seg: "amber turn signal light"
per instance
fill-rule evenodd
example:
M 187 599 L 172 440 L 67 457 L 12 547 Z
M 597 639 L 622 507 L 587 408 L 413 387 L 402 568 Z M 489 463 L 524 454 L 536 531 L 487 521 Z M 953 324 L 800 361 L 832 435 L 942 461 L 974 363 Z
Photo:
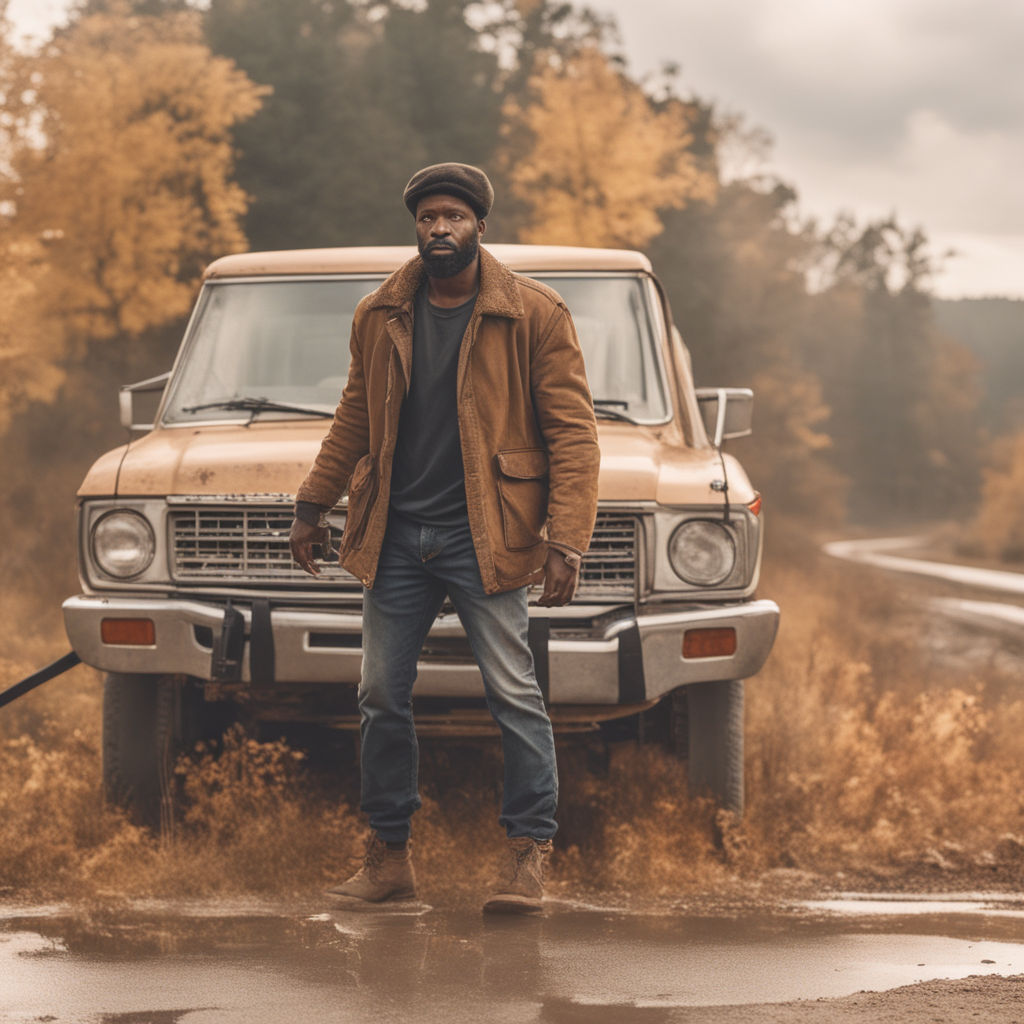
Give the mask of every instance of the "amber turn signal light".
M 122 619 L 104 618 L 101 622 L 101 640 L 106 644 L 132 646 L 155 646 L 155 626 L 153 621 L 148 619 Z
M 737 647 L 736 630 L 732 627 L 687 630 L 684 634 L 682 652 L 683 658 L 690 659 L 730 656 L 736 652 Z
M 762 506 L 762 495 L 758 492 L 754 500 L 747 505 L 747 508 L 751 511 L 753 515 L 758 516 L 760 513 Z

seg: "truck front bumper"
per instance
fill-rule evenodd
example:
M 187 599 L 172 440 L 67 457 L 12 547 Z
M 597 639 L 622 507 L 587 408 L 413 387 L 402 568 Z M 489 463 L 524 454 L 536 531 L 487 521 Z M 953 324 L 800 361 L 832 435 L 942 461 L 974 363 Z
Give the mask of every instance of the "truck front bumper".
M 544 659 L 548 698 L 551 704 L 631 704 L 654 699 L 683 684 L 750 677 L 760 670 L 771 649 L 779 624 L 779 607 L 768 599 L 633 615 L 628 609 L 595 634 L 560 635 L 559 619 L 549 619 L 550 631 L 539 630 L 540 646 L 534 646 L 535 659 Z M 64 601 L 65 626 L 72 646 L 85 663 L 104 671 L 151 674 L 181 674 L 211 680 L 212 644 L 224 621 L 224 605 L 182 598 L 139 598 L 80 595 Z M 274 684 L 329 683 L 359 684 L 361 665 L 361 616 L 356 612 L 282 606 L 270 608 Z M 465 636 L 457 616 L 448 613 L 436 619 L 419 665 L 416 694 L 434 697 L 481 697 L 482 683 L 476 664 L 461 648 Z M 684 639 L 688 631 L 734 630 L 735 646 L 733 653 L 694 657 L 684 655 Z M 148 643 L 106 643 L 104 621 L 147 620 L 153 624 Z M 241 681 L 251 681 L 249 634 L 254 620 L 250 608 L 239 604 L 247 635 L 241 662 Z M 544 619 L 544 610 L 531 608 L 531 618 Z

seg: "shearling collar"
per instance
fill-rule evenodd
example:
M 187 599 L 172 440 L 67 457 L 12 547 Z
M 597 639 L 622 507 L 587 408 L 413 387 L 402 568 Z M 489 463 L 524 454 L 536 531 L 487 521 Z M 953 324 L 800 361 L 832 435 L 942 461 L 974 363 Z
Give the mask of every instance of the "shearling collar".
M 526 316 L 515 274 L 481 246 L 480 251 L 480 287 L 474 313 L 514 318 Z M 418 254 L 391 275 L 373 292 L 367 297 L 368 308 L 393 308 L 411 305 L 425 274 L 422 258 Z

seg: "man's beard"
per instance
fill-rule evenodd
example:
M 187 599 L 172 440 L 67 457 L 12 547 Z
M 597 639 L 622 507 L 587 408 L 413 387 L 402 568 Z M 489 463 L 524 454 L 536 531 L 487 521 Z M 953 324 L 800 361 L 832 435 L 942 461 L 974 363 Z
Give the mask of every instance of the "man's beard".
M 425 246 L 421 241 L 418 245 L 428 276 L 439 278 L 449 278 L 455 276 L 471 264 L 477 258 L 479 247 L 479 238 L 475 235 L 466 241 L 461 248 L 455 247 L 454 243 L 427 242 Z

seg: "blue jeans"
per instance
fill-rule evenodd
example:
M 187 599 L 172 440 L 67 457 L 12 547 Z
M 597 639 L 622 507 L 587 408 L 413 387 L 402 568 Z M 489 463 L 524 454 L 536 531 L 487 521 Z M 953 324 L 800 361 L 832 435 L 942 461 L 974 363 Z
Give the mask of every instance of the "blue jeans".
M 364 591 L 362 675 L 359 690 L 361 721 L 361 809 L 369 815 L 370 825 L 386 841 L 403 841 L 409 836 L 411 815 L 421 806 L 418 790 L 418 748 L 412 714 L 412 692 L 420 650 L 447 593 L 451 597 L 482 675 L 486 703 L 501 732 L 504 763 L 503 805 L 500 819 L 509 837 L 551 838 L 556 832 L 557 774 L 552 729 L 535 676 L 533 660 L 527 641 L 528 621 L 526 588 L 488 596 L 483 588 L 468 521 L 456 527 L 425 526 L 391 512 L 373 589 Z

